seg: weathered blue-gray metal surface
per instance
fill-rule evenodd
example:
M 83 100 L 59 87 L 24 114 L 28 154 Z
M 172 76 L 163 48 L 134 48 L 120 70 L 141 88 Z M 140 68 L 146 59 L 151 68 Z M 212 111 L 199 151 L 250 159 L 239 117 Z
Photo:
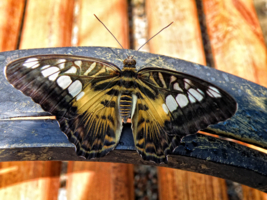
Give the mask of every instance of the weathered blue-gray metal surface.
M 130 50 L 126 50 L 100 47 L 68 47 L 66 48 L 58 48 L 23 50 L 13 51 L 0 53 L 0 67 L 2 70 L 7 63 L 18 58 L 31 55 L 44 54 L 69 54 L 86 56 L 99 58 L 112 62 L 122 69 L 122 62 L 126 55 L 134 55 L 137 62 L 137 67 L 151 66 L 172 69 L 190 74 L 209 81 L 225 90 L 235 98 L 239 105 L 238 111 L 235 116 L 225 122 L 211 126 L 205 131 L 215 133 L 225 137 L 230 137 L 242 141 L 266 148 L 267 144 L 267 89 L 261 86 L 229 74 L 200 65 L 169 57 Z M 75 155 L 74 147 L 60 130 L 56 121 L 50 120 L 13 121 L 8 119 L 11 117 L 24 116 L 47 115 L 40 107 L 10 85 L 6 80 L 3 73 L 0 73 L 0 120 L 0 133 L 1 137 L 0 144 L 0 161 L 29 160 L 85 160 Z M 263 191 L 267 191 L 267 155 L 239 144 L 223 140 L 202 135 L 197 134 L 185 137 L 179 147 L 169 157 L 169 161 L 168 165 L 162 164 L 161 166 L 176 168 L 207 174 L 236 181 Z M 112 152 L 103 158 L 94 160 L 97 161 L 139 163 L 154 165 L 154 163 L 143 161 L 134 149 L 133 139 L 131 133 L 130 125 L 128 123 L 124 128 L 121 140 L 115 151 Z

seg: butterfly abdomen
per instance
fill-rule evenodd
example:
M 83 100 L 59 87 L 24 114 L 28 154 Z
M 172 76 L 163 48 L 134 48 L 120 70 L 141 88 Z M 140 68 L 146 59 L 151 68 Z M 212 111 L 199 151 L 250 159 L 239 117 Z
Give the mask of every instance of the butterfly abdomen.
M 125 124 L 127 121 L 127 119 L 131 117 L 132 107 L 132 94 L 135 89 L 136 85 L 137 70 L 136 69 L 133 64 L 133 66 L 124 66 L 121 73 L 121 84 L 122 92 L 121 90 L 120 109 L 120 113 L 122 118 Z
M 132 99 L 131 95 L 128 94 L 130 93 L 124 93 L 126 92 L 122 93 L 120 101 L 120 113 L 122 118 L 124 122 L 125 123 L 126 123 L 128 118 L 130 118 L 131 114 L 132 106 Z

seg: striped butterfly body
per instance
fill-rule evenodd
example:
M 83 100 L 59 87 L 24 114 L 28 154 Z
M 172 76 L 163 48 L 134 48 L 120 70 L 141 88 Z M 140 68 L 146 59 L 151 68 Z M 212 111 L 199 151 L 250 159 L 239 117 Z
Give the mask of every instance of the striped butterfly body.
M 189 134 L 193 134 L 211 124 L 215 124 L 233 116 L 237 108 L 237 103 L 231 96 L 221 89 L 210 83 L 196 77 L 186 74 L 170 70 L 150 67 L 136 71 L 136 61 L 131 56 L 124 60 L 124 66 L 122 70 L 113 64 L 106 61 L 94 58 L 68 55 L 38 55 L 15 60 L 7 65 L 5 71 L 7 80 L 17 89 L 29 96 L 45 110 L 56 116 L 62 130 L 67 136 L 70 142 L 75 143 L 77 155 L 90 159 L 104 156 L 115 148 L 119 141 L 121 134 L 123 122 L 131 118 L 133 136 L 136 149 L 143 159 L 153 161 L 157 163 L 167 162 L 167 157 L 179 144 L 182 137 Z

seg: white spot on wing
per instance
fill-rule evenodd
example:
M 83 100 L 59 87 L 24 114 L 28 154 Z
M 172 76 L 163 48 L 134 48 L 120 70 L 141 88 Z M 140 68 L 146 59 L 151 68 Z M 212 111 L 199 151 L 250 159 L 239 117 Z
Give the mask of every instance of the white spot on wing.
M 65 72 L 65 73 L 72 74 L 76 74 L 77 70 L 76 66 L 75 68 L 73 65 L 70 69 Z
M 59 71 L 59 68 L 54 66 L 50 67 L 46 69 L 45 69 L 42 71 L 41 72 L 44 77 L 47 77 L 54 74 Z
M 135 111 L 136 106 L 137 102 L 137 96 L 134 94 L 132 94 L 132 104 L 131 117 L 132 118 Z
M 72 82 L 71 78 L 68 76 L 62 75 L 64 76 L 60 76 L 57 80 L 57 82 L 58 86 L 62 88 L 63 90 L 67 88 Z
M 196 90 L 192 88 L 188 90 L 188 95 L 190 93 L 192 95 L 200 102 L 203 98 L 203 96 Z
M 68 92 L 74 97 L 80 93 L 82 89 L 82 83 L 78 80 L 74 81 L 68 88 Z
M 88 75 L 95 67 L 96 66 L 96 62 L 95 62 L 91 64 L 89 68 L 88 68 L 84 74 L 84 75 Z
M 176 100 L 180 106 L 182 108 L 188 105 L 189 102 L 187 98 L 184 94 L 179 94 L 176 96 Z
M 55 81 L 57 78 L 59 74 L 59 72 L 57 72 L 53 74 L 48 77 L 49 80 L 51 81 Z
M 163 77 L 162 72 L 161 74 L 159 71 L 158 76 L 163 86 L 163 88 L 167 88 L 165 81 Z
M 85 93 L 83 91 L 79 93 L 76 98 L 77 101 L 83 97 Z
M 191 103 L 195 103 L 196 101 L 196 99 L 189 93 L 188 92 L 188 96 Z
M 51 66 L 49 65 L 44 65 L 45 66 L 41 67 L 41 71 L 42 70 L 46 69 Z
M 61 69 L 63 69 L 65 66 L 66 59 L 58 59 L 56 63 L 59 67 Z
M 178 105 L 173 96 L 172 95 L 168 95 L 166 98 L 166 104 L 170 111 L 172 112 L 177 109 Z
M 27 68 L 32 68 L 33 69 L 39 67 L 40 64 L 39 63 L 37 58 L 30 58 L 26 60 L 23 64 L 23 66 L 25 66 Z
M 222 97 L 218 89 L 214 87 L 210 86 L 209 87 L 209 88 L 207 92 L 209 95 L 209 96 L 217 98 L 221 98 Z
M 182 92 L 184 91 L 180 88 L 178 83 L 175 83 L 173 86 L 174 89 Z
M 202 90 L 198 89 L 196 90 L 198 91 L 202 94 L 204 95 L 204 92 Z
M 74 64 L 78 66 L 80 67 L 78 68 L 81 68 L 82 62 L 83 61 L 78 60 L 73 62 L 75 63 Z
M 171 83 L 177 80 L 177 78 L 176 77 L 172 75 L 170 78 L 170 83 Z
M 167 104 L 162 104 L 162 107 L 165 113 L 168 114 L 169 111 L 166 105 Z
M 184 86 L 187 91 L 190 87 L 191 87 L 192 83 L 189 79 L 184 79 Z

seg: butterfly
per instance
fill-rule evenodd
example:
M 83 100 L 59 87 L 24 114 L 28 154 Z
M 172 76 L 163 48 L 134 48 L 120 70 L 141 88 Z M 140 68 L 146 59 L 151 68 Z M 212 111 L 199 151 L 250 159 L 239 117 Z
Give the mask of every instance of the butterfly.
M 137 72 L 136 61 L 133 56 L 128 56 L 124 61 L 122 70 L 112 63 L 101 59 L 71 55 L 36 55 L 18 59 L 8 64 L 5 69 L 5 74 L 8 81 L 17 89 L 29 96 L 45 110 L 55 116 L 60 126 L 61 130 L 76 147 L 77 155 L 90 159 L 104 156 L 115 148 L 120 139 L 123 125 L 130 117 L 133 136 L 136 149 L 144 160 L 153 161 L 157 163 L 167 163 L 167 156 L 177 147 L 184 136 L 197 133 L 197 131 L 205 128 L 209 125 L 223 121 L 233 116 L 237 109 L 237 104 L 233 97 L 218 87 L 204 80 L 188 74 L 171 70 L 153 67 L 145 67 Z

